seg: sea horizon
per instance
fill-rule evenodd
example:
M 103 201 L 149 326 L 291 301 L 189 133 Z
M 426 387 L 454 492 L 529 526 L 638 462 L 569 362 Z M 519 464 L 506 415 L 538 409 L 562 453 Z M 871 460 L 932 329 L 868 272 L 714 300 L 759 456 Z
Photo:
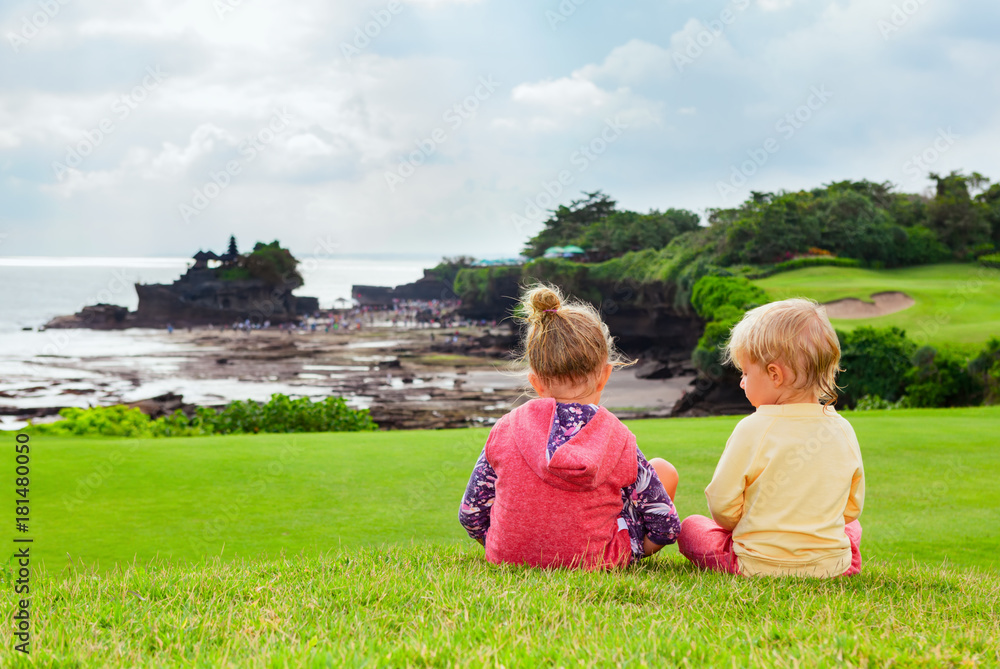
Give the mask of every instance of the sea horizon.
M 171 283 L 181 276 L 193 262 L 191 257 L 165 256 L 0 256 L 0 333 L 30 328 L 38 328 L 54 317 L 76 313 L 83 307 L 99 303 L 115 304 L 133 310 L 139 305 L 134 283 Z M 295 291 L 296 295 L 318 297 L 321 308 L 332 308 L 338 300 L 351 300 L 351 285 L 395 286 L 415 281 L 423 276 L 423 270 L 435 266 L 441 259 L 421 255 L 404 256 L 397 254 L 334 254 L 321 256 L 296 256 L 305 285 Z
M 193 264 L 193 257 L 172 255 L 118 256 L 96 255 L 0 255 L 0 267 L 64 266 L 69 267 L 99 267 L 120 265 L 142 267 L 173 267 Z M 428 263 L 425 268 L 430 268 L 440 263 L 443 257 L 420 254 L 376 253 L 324 254 L 318 257 L 314 254 L 305 253 L 299 254 L 291 250 L 292 255 L 299 261 L 301 268 L 309 260 L 359 260 L 417 262 Z

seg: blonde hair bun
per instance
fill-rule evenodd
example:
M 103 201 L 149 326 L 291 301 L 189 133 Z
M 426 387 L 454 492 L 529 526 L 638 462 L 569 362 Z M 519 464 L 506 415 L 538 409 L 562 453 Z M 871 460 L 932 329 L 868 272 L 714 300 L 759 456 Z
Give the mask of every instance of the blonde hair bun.
M 532 323 L 541 322 L 546 316 L 555 314 L 563 304 L 564 298 L 556 288 L 545 285 L 537 285 L 529 290 L 523 297 L 522 302 L 526 310 L 527 320 Z

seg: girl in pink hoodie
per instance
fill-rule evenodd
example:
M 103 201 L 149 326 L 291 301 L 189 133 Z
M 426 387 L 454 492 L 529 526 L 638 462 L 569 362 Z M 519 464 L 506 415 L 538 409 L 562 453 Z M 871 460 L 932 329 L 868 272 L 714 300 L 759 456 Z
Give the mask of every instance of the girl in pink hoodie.
M 672 501 L 679 480 L 675 467 L 659 457 L 647 462 L 637 447 L 635 436 L 598 401 L 614 367 L 627 364 L 615 348 L 607 328 L 590 304 L 565 301 L 555 287 L 539 285 L 526 292 L 521 301 L 522 317 L 528 323 L 523 346 L 529 382 L 539 396 L 505 415 L 492 428 L 481 456 L 475 466 L 460 507 L 459 520 L 470 536 L 485 546 L 487 560 L 496 563 L 528 564 L 541 567 L 564 566 L 591 569 L 622 566 L 650 555 L 676 540 L 681 526 Z

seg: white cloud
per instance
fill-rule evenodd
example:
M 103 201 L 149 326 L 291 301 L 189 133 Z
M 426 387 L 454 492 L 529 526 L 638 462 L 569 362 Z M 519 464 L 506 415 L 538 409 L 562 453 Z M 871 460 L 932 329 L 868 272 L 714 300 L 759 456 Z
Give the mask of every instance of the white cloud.
M 633 40 L 612 50 L 601 63 L 585 65 L 566 76 L 534 82 L 523 83 L 514 87 L 511 94 L 512 101 L 536 114 L 526 119 L 505 118 L 497 122 L 499 126 L 537 130 L 566 130 L 568 122 L 578 119 L 588 121 L 616 116 L 634 125 L 645 125 L 658 123 L 662 117 L 663 104 L 634 92 L 629 84 L 655 84 L 670 75 L 670 54 L 660 47 L 638 40 Z
M 573 76 L 533 83 L 520 84 L 512 90 L 512 99 L 517 102 L 551 108 L 565 107 L 571 113 L 577 115 L 608 107 L 614 97 L 613 93 L 602 89 L 589 80 L 577 74 Z
M 483 0 L 400 0 L 405 4 L 411 4 L 421 6 L 425 6 L 433 8 L 453 4 L 464 5 L 477 4 Z
M 674 65 L 669 51 L 658 46 L 638 39 L 634 39 L 621 46 L 614 48 L 601 64 L 587 65 L 577 71 L 578 75 L 589 80 L 600 82 L 610 81 L 621 84 L 635 84 L 661 80 L 674 74 Z
M 776 11 L 788 8 L 795 4 L 795 0 L 757 0 L 757 4 L 763 11 Z
M 128 252 L 161 252 L 155 230 L 178 228 L 170 252 L 185 253 L 207 234 L 270 238 L 307 248 L 318 234 L 334 234 L 345 252 L 375 250 L 511 254 L 531 231 L 512 228 L 509 219 L 566 169 L 574 178 L 557 199 L 564 203 L 585 189 L 604 189 L 629 207 L 715 206 L 715 183 L 774 131 L 775 120 L 803 104 L 812 86 L 827 85 L 834 96 L 760 171 L 745 188 L 808 186 L 839 178 L 897 178 L 903 161 L 933 137 L 939 126 L 952 125 L 962 137 L 938 164 L 976 169 L 1000 180 L 995 147 L 1000 120 L 986 110 L 998 108 L 1000 89 L 992 85 L 1000 60 L 998 41 L 977 29 L 987 9 L 959 10 L 953 4 L 927 3 L 887 40 L 876 27 L 894 3 L 841 0 L 811 5 L 783 0 L 760 0 L 735 13 L 736 20 L 713 32 L 715 15 L 693 3 L 641 4 L 632 13 L 588 3 L 553 35 L 537 5 L 521 0 L 463 8 L 465 0 L 413 0 L 349 62 L 339 48 L 389 0 L 342 3 L 245 0 L 220 17 L 205 0 L 96 0 L 69 4 L 15 57 L 8 51 L 0 79 L 0 193 L 5 199 L 5 253 L 24 253 L 48 237 L 65 241 L 64 253 L 86 243 L 103 253 L 107 244 L 147 244 Z M 178 206 L 230 160 L 242 158 L 238 146 L 284 107 L 291 122 L 190 225 L 179 226 Z M 57 181 L 50 166 L 108 117 L 115 129 L 73 170 Z M 161 64 L 168 77 L 123 119 L 112 110 L 113 102 L 141 82 L 145 65 Z M 597 159 L 578 170 L 571 157 L 601 132 L 607 118 L 619 118 L 629 129 Z M 395 192 L 387 188 L 385 177 L 439 129 L 445 137 Z M 474 94 L 482 76 L 501 82 L 456 126 L 446 116 Z M 487 26 L 470 24 L 470 15 L 491 17 Z M 18 25 L 18 15 L 2 20 L 3 30 Z M 656 9 L 662 22 L 649 30 Z M 678 55 L 692 60 L 679 68 Z

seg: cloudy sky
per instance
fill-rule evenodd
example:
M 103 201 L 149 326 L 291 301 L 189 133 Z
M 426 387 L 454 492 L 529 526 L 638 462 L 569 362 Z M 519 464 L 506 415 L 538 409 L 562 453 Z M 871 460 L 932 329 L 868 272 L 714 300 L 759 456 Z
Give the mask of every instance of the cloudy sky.
M 993 0 L 730 0 L 478 0 L 377 0 L 373 2 L 314 0 L 3 0 L 0 19 L 0 255 L 186 256 L 201 247 L 221 250 L 231 232 L 244 244 L 276 238 L 299 254 L 376 253 L 500 257 L 516 254 L 545 217 L 545 208 L 600 188 L 631 209 L 686 207 L 696 211 L 738 204 L 750 190 L 798 189 L 841 179 L 890 180 L 908 192 L 927 189 L 927 171 L 976 170 L 1000 181 L 1000 5 Z

